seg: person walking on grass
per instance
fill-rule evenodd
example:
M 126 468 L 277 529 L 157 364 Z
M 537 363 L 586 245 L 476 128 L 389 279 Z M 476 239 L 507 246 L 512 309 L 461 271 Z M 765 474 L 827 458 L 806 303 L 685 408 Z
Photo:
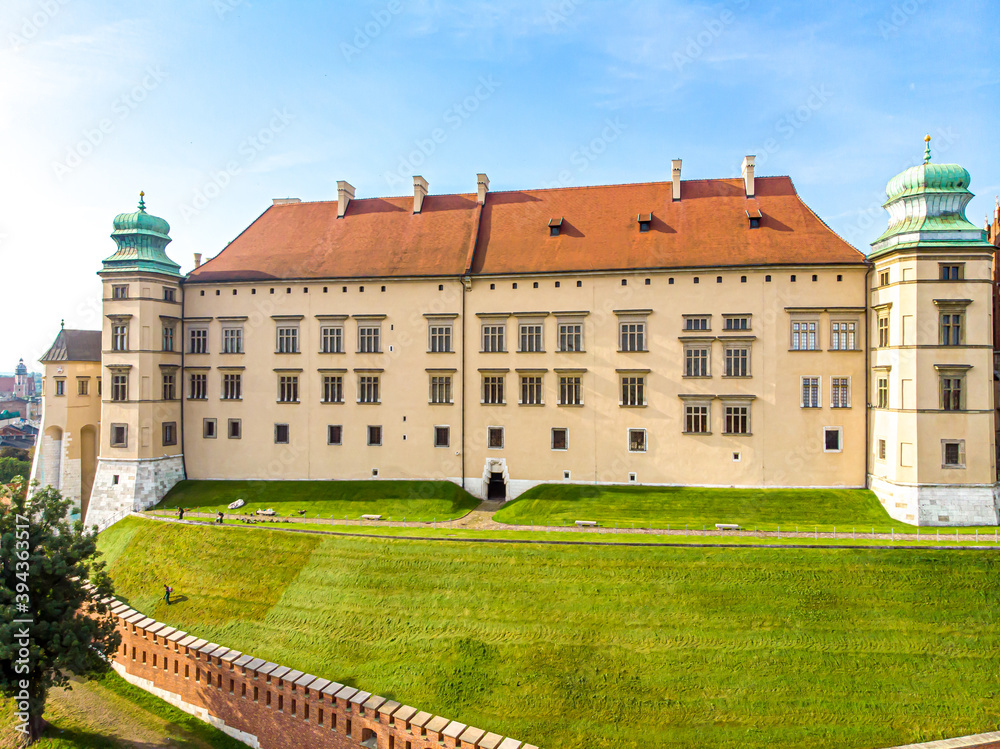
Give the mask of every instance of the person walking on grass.
M 179 509 L 178 516 L 178 520 L 183 520 L 184 512 L 184 508 L 182 507 L 180 508 Z
M 165 583 L 164 583 L 165 592 L 164 598 L 168 607 L 170 604 L 170 596 L 172 592 L 172 588 Z

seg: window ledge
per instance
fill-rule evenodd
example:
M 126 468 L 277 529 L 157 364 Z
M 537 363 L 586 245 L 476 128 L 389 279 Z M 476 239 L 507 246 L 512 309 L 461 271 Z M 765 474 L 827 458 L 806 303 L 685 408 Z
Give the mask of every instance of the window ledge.
M 820 348 L 810 349 L 797 349 L 791 348 L 787 351 L 796 353 L 805 352 L 809 352 L 816 353 L 824 351 Z
M 286 401 L 276 400 L 277 405 L 278 404 L 287 405 L 296 405 L 301 403 L 302 402 L 297 400 L 295 401 Z
M 442 402 L 429 401 L 427 405 L 438 406 L 447 406 L 454 405 L 454 401 Z
M 682 375 L 682 379 L 712 379 L 712 375 Z
M 524 407 L 543 407 L 547 404 L 543 403 L 525 403 L 519 402 L 518 405 Z
M 555 353 L 566 354 L 571 354 L 586 353 L 586 349 L 558 349 Z
M 519 350 L 515 353 L 524 354 L 534 354 L 547 353 L 544 349 L 540 350 Z
M 563 403 L 556 404 L 560 407 L 573 408 L 582 408 L 585 404 L 581 403 L 577 404 Z
M 369 402 L 371 401 L 357 401 L 355 402 L 359 405 L 381 405 L 381 401 Z
M 347 352 L 343 351 L 325 351 L 319 350 L 321 351 L 316 352 L 321 355 L 341 355 Z
M 746 437 L 753 436 L 753 432 L 724 432 L 722 433 L 724 436 L 741 437 Z
M 439 351 L 435 351 L 428 349 L 425 353 L 432 354 L 451 354 L 456 353 L 455 350 Z
M 958 469 L 962 470 L 966 469 L 966 465 L 964 464 L 957 465 L 947 464 L 942 464 L 942 469 Z
M 344 401 L 326 401 L 320 400 L 321 405 L 342 405 L 346 402 Z
M 508 353 L 508 350 L 492 351 L 480 350 L 479 353 L 486 354 L 504 354 Z
M 705 432 L 697 432 L 683 431 L 682 434 L 687 435 L 699 436 L 697 435 L 705 436 L 709 436 L 713 434 L 711 431 Z
M 621 408 L 646 408 L 648 404 L 619 404 Z
M 486 406 L 506 406 L 507 404 L 506 402 L 500 403 L 492 403 L 484 401 L 481 401 L 481 405 Z
M 649 349 L 634 350 L 618 349 L 618 353 L 648 353 Z
M 721 375 L 721 379 L 751 379 L 754 377 L 751 375 Z

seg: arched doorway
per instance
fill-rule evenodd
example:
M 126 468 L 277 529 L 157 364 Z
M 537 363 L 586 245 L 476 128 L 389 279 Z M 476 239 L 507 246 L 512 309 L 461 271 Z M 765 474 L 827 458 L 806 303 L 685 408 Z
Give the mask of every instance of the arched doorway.
M 95 477 L 97 464 L 97 454 L 99 439 L 97 428 L 91 424 L 82 428 L 80 432 L 81 466 L 81 493 L 80 497 L 81 517 L 85 517 Z

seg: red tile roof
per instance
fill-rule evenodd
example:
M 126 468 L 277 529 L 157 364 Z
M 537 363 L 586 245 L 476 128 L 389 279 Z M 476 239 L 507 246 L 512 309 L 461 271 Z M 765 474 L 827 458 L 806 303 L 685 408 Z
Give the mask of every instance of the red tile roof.
M 506 274 L 650 268 L 710 267 L 789 264 L 864 264 L 865 256 L 838 236 L 801 201 L 789 177 L 757 177 L 754 200 L 746 200 L 743 179 L 694 180 L 681 182 L 681 200 L 673 202 L 670 182 L 488 193 L 481 211 L 474 195 L 427 195 L 419 215 L 412 214 L 412 197 L 352 199 L 344 219 L 337 219 L 337 202 L 295 203 L 270 207 L 220 254 L 191 273 L 188 278 L 198 282 L 308 278 L 454 276 L 469 271 L 478 274 Z M 748 209 L 757 208 L 762 216 L 759 228 L 749 229 Z M 639 232 L 637 216 L 652 212 L 649 232 Z M 563 217 L 558 237 L 549 236 L 551 218 Z

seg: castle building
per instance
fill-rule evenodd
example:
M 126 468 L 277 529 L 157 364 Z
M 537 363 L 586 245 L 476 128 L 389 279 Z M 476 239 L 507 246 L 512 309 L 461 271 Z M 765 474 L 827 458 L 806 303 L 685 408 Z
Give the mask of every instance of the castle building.
M 101 523 L 123 511 L 153 505 L 178 479 L 430 479 L 454 481 L 479 497 L 512 498 L 540 483 L 874 488 L 892 516 L 915 524 L 996 523 L 994 431 L 983 427 L 993 410 L 989 300 L 992 255 L 981 233 L 964 220 L 969 173 L 955 165 L 924 164 L 893 179 L 887 192 L 890 226 L 868 258 L 841 239 L 803 203 L 789 177 L 757 177 L 749 155 L 738 179 L 681 180 L 681 161 L 673 162 L 670 182 L 490 193 L 487 175 L 478 175 L 476 193 L 434 196 L 424 178 L 415 176 L 413 197 L 357 198 L 351 184 L 339 181 L 337 201 L 277 200 L 220 253 L 183 278 L 165 252 L 170 227 L 141 208 L 115 218 L 116 253 L 104 262 L 103 400 L 99 460 L 87 521 Z

